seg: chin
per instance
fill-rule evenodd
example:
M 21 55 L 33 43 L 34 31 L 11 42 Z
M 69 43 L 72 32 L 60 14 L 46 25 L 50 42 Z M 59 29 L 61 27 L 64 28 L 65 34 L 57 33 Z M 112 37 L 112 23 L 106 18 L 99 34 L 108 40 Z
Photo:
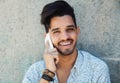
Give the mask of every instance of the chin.
M 72 49 L 60 50 L 57 51 L 61 54 L 61 55 L 66 56 L 73 54 L 73 53 L 75 49 L 74 48 Z
M 70 47 L 70 48 L 63 49 L 63 48 L 56 47 L 58 52 L 63 56 L 67 56 L 73 54 L 76 49 L 76 42 L 75 45 Z

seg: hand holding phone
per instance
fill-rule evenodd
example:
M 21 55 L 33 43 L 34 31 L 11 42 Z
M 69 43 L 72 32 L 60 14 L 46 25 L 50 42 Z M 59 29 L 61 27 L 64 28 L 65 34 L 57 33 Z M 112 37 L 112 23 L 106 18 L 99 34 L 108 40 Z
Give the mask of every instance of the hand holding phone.
M 59 61 L 58 52 L 56 48 L 54 48 L 51 38 L 49 32 L 47 35 L 46 33 L 45 43 L 46 49 L 45 47 L 44 58 L 46 64 L 46 68 L 52 71 L 52 72 L 56 72 L 56 65 Z
M 45 46 L 48 42 L 49 44 L 50 49 L 51 49 L 55 48 L 54 47 L 49 33 L 46 35 L 45 42 Z

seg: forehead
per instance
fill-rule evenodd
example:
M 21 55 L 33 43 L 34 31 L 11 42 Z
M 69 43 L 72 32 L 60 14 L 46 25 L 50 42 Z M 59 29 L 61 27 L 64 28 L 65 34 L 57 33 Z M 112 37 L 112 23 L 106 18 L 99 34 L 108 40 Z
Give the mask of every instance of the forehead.
M 59 28 L 63 27 L 61 28 L 71 25 L 75 25 L 71 16 L 69 15 L 66 15 L 62 16 L 56 16 L 51 19 L 50 23 L 50 27 L 51 29 L 54 28 Z

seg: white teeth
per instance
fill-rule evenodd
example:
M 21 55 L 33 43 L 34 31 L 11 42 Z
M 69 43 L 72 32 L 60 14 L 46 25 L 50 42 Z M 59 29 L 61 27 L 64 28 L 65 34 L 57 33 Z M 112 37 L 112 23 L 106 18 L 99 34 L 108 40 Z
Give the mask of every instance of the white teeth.
M 60 45 L 69 45 L 70 43 L 70 41 L 66 42 L 61 42 Z

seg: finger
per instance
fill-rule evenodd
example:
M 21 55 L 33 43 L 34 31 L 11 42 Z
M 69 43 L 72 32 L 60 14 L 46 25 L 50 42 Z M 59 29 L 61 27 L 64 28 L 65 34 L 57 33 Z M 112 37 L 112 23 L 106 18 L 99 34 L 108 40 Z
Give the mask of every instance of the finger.
M 52 55 L 58 55 L 58 50 L 57 52 L 56 48 L 52 49 L 49 49 L 48 52 Z
M 52 53 L 49 55 L 53 56 L 57 56 L 59 54 L 57 53 Z
M 54 49 L 48 49 L 49 52 L 57 52 L 56 48 L 52 48 Z

